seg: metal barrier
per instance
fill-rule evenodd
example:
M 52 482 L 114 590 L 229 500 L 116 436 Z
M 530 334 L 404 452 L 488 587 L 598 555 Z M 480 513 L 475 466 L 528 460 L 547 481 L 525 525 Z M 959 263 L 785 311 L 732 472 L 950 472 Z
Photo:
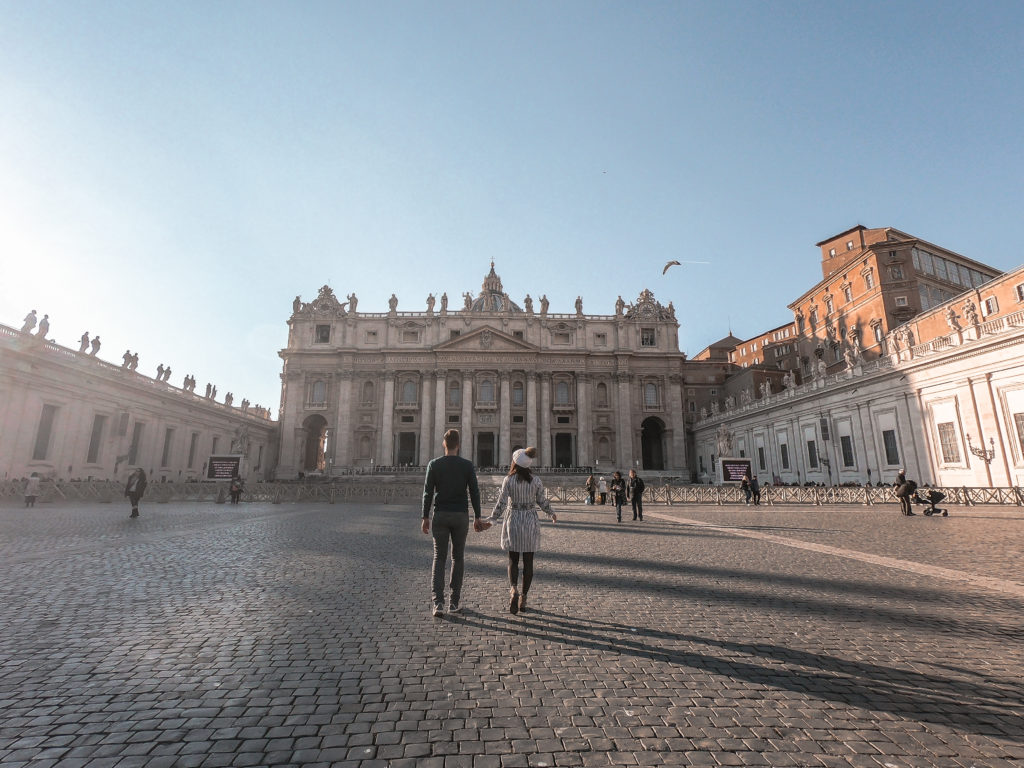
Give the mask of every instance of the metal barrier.
M 418 503 L 423 496 L 420 478 L 406 477 L 355 476 L 335 479 L 331 482 L 277 482 L 248 484 L 243 491 L 242 501 L 278 503 L 318 502 L 335 503 Z M 897 503 L 893 486 L 764 486 L 761 490 L 761 504 L 766 505 L 871 505 Z M 673 505 L 737 505 L 745 502 L 745 493 L 738 486 L 647 484 L 644 497 L 646 503 Z M 43 479 L 38 502 L 63 502 L 119 503 L 124 499 L 124 483 L 109 481 L 56 481 Z M 144 498 L 150 503 L 187 502 L 226 502 L 227 483 L 150 482 Z M 946 495 L 945 504 L 961 506 L 1003 505 L 1024 507 L 1024 487 L 975 488 L 943 487 L 937 489 Z M 555 504 L 583 504 L 589 495 L 581 483 L 564 481 L 558 475 L 544 478 L 548 498 Z M 8 505 L 23 502 L 25 480 L 0 481 L 0 500 Z M 500 491 L 501 475 L 480 477 L 481 502 L 486 507 L 494 504 Z

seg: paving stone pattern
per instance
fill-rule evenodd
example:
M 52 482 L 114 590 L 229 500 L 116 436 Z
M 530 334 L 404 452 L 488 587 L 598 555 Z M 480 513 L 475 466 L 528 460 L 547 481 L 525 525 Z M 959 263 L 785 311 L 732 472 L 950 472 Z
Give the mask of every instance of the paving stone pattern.
M 1024 766 L 1024 597 L 809 550 L 680 521 L 693 520 L 959 570 L 1023 586 L 1024 514 L 1008 508 L 995 515 L 903 518 L 889 509 L 649 507 L 646 521 L 615 523 L 612 507 L 563 509 L 558 525 L 545 524 L 529 612 L 508 615 L 504 560 L 496 530 L 470 535 L 463 615 L 434 619 L 429 600 L 430 539 L 420 533 L 416 507 L 374 505 L 143 504 L 141 519 L 129 521 L 124 504 L 0 509 L 0 765 L 15 766 L 337 766 L 451 768 L 534 768 L 542 766 L 986 766 Z

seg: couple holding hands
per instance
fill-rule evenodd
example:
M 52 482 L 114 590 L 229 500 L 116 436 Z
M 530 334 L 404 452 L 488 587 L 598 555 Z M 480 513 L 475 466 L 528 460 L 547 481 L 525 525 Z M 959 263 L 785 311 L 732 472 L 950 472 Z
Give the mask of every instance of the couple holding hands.
M 452 428 L 443 437 L 444 456 L 433 459 L 427 466 L 422 509 L 422 533 L 433 533 L 432 591 L 433 617 L 443 617 L 445 610 L 444 578 L 449 549 L 452 556 L 448 609 L 452 613 L 459 613 L 464 569 L 464 553 L 469 524 L 468 504 L 474 508 L 474 532 L 486 531 L 494 523 L 501 524 L 501 548 L 508 552 L 509 611 L 514 614 L 526 610 L 527 596 L 533 577 L 533 560 L 540 543 L 540 528 L 537 509 L 542 509 L 554 523 L 557 518 L 546 498 L 542 482 L 529 470 L 537 451 L 533 448 L 519 449 L 513 453 L 512 463 L 490 517 L 481 519 L 479 487 L 473 463 L 459 456 L 460 433 Z M 522 590 L 518 588 L 520 553 L 523 561 Z

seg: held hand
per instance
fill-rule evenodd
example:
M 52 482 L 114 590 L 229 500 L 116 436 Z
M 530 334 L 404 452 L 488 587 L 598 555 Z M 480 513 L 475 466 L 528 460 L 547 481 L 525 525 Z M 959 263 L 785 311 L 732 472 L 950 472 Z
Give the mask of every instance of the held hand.
M 428 534 L 430 531 L 430 522 L 429 518 L 423 518 L 421 528 L 423 534 Z
M 553 523 L 557 523 L 557 515 L 554 513 L 552 513 L 551 518 L 551 522 Z

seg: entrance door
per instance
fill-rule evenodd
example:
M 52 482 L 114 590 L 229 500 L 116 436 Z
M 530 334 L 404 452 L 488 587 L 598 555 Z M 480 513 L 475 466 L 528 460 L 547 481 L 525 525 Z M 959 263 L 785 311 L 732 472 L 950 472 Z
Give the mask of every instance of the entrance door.
M 482 432 L 477 434 L 477 460 L 476 462 L 478 467 L 494 467 L 496 462 L 495 447 L 495 437 L 494 433 L 488 432 Z
M 575 465 L 573 446 L 573 433 L 556 433 L 554 440 L 555 445 L 554 450 L 554 461 L 553 463 L 555 467 L 571 467 Z
M 653 416 L 641 422 L 641 440 L 643 468 L 649 470 L 665 470 L 664 453 L 664 427 L 661 421 Z
M 400 466 L 416 464 L 416 433 L 412 432 L 401 432 L 398 436 L 398 444 L 396 458 L 396 463 Z

